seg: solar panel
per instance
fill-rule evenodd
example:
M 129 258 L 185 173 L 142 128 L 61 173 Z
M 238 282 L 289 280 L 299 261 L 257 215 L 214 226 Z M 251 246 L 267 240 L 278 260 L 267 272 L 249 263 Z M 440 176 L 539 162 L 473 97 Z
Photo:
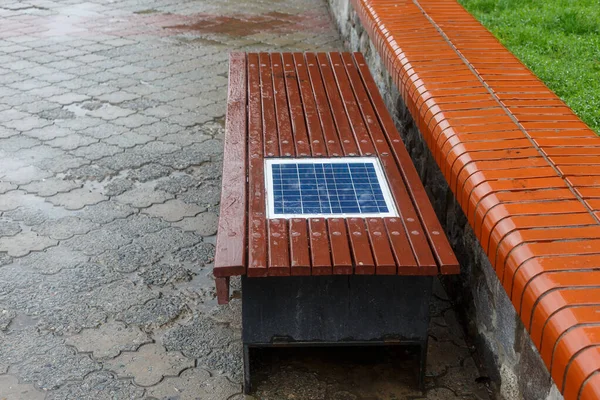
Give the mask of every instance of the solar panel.
M 371 217 L 398 216 L 390 192 L 378 159 L 369 157 L 351 157 L 347 158 L 320 159 L 316 158 L 306 159 L 269 159 L 265 160 L 267 191 L 267 208 L 269 218 L 318 217 Z

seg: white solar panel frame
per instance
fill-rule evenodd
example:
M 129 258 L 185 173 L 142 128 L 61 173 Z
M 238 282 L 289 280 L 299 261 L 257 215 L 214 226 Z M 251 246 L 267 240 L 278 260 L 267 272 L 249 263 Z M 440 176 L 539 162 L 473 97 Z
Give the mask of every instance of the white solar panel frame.
M 267 219 L 318 218 L 350 218 L 354 217 L 363 218 L 367 218 L 398 217 L 399 215 L 385 175 L 378 158 L 374 157 L 337 157 L 333 158 L 269 158 L 265 159 L 264 173 L 265 177 Z M 388 211 L 389 212 L 367 213 L 335 213 L 321 214 L 275 213 L 274 206 L 273 173 L 272 166 L 276 164 L 312 164 L 329 163 L 334 164 L 357 163 L 368 163 L 373 165 Z

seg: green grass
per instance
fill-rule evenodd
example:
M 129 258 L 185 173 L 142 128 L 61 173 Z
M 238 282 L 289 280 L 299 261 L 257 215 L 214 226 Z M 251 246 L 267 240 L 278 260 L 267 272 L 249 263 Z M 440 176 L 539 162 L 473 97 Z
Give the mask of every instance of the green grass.
M 495 35 L 498 39 L 539 77 L 552 90 L 572 108 L 579 117 L 600 134 L 600 0 L 458 0 L 462 5 Z

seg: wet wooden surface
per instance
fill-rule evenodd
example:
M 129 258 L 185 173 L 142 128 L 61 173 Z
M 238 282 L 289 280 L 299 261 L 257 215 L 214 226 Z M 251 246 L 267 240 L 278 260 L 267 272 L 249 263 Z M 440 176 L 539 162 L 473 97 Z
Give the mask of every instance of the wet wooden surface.
M 458 264 L 435 215 L 416 172 L 361 56 L 348 53 L 262 53 L 247 55 L 246 80 L 248 109 L 247 122 L 248 150 L 247 271 L 240 272 L 252 277 L 270 276 L 351 274 L 406 275 L 429 275 L 458 272 Z M 264 161 L 268 158 L 305 157 L 338 157 L 343 156 L 378 157 L 399 215 L 394 218 L 316 218 L 266 219 Z

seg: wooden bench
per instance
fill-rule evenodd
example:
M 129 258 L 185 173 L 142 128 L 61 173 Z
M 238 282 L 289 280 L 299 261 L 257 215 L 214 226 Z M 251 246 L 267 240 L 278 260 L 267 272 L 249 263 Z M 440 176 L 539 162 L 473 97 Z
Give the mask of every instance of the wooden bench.
M 438 165 L 466 216 L 554 381 L 566 400 L 600 400 L 600 274 L 598 267 L 600 260 L 600 181 L 596 166 L 600 164 L 600 138 L 488 31 L 455 0 L 351 0 L 353 7 L 370 37 Z
M 409 343 L 421 346 L 420 381 L 422 385 L 426 354 L 429 299 L 433 275 L 459 273 L 459 266 L 406 150 L 360 53 L 266 53 L 254 54 L 232 53 L 230 57 L 229 90 L 224 149 L 223 181 L 214 270 L 219 304 L 229 301 L 229 277 L 242 274 L 243 333 L 246 392 L 250 390 L 250 350 L 256 347 L 291 345 L 340 345 Z M 320 217 L 268 218 L 265 161 L 283 158 L 304 160 L 313 158 L 330 159 L 340 157 L 369 157 L 378 160 L 389 186 L 398 217 Z

